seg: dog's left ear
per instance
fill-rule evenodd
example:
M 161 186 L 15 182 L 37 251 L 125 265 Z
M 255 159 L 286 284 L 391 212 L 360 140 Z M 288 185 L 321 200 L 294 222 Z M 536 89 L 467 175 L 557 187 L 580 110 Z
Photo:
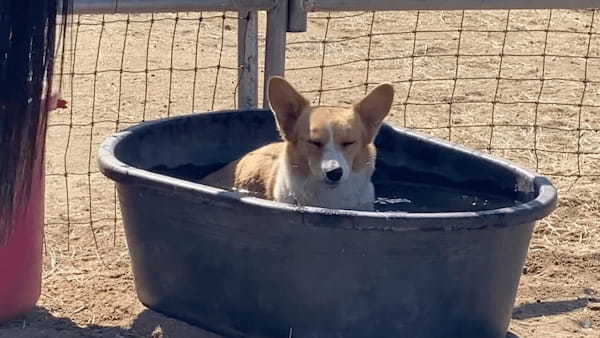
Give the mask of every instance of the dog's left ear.
M 354 110 L 361 118 L 366 127 L 368 142 L 372 142 L 376 135 L 382 122 L 389 112 L 393 101 L 394 93 L 394 89 L 392 85 L 387 83 L 383 83 L 375 88 L 366 96 L 354 105 Z

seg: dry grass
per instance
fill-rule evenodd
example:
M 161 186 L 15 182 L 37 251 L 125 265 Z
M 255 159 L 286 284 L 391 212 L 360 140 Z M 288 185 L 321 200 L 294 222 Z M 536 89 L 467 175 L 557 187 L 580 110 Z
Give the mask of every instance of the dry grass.
M 599 19 L 589 11 L 495 11 L 435 12 L 355 13 L 311 14 L 307 33 L 288 35 L 288 78 L 316 102 L 324 104 L 348 103 L 377 82 L 392 81 L 397 89 L 396 104 L 388 123 L 415 129 L 500 156 L 550 176 L 560 191 L 559 209 L 536 226 L 525 273 L 521 282 L 512 331 L 521 337 L 598 337 L 600 314 L 589 306 L 600 290 L 600 126 L 600 58 Z M 75 75 L 63 77 L 63 91 L 71 109 L 54 113 L 49 131 L 47 163 L 46 245 L 44 287 L 39 309 L 24 322 L 15 322 L 0 330 L 0 337 L 43 337 L 61 332 L 61 337 L 98 336 L 150 336 L 158 325 L 171 336 L 209 335 L 146 310 L 137 301 L 113 185 L 96 170 L 96 152 L 100 141 L 114 131 L 141 121 L 165 116 L 234 107 L 236 86 L 236 19 L 216 13 L 195 14 L 116 16 L 87 16 L 77 19 L 67 42 L 76 52 L 68 57 Z

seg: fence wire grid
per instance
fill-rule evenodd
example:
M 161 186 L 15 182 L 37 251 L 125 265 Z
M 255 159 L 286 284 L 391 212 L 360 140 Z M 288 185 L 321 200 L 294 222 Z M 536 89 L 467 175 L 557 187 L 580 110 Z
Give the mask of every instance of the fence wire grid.
M 396 88 L 395 102 L 388 123 L 414 129 L 512 160 L 550 177 L 564 190 L 576 185 L 595 186 L 600 182 L 600 34 L 598 12 L 594 10 L 553 10 L 513 11 L 443 11 L 310 13 L 307 33 L 288 33 L 286 77 L 316 104 L 348 104 L 381 82 L 391 82 Z M 97 255 L 124 241 L 115 186 L 97 170 L 96 155 L 100 142 L 111 133 L 140 122 L 168 116 L 236 107 L 237 75 L 237 14 L 191 13 L 74 16 L 65 44 L 66 69 L 62 72 L 62 93 L 70 108 L 53 112 L 48 129 L 46 192 L 46 236 L 54 247 L 69 250 L 74 242 L 80 246 L 95 245 Z M 259 60 L 263 60 L 265 14 L 259 14 Z

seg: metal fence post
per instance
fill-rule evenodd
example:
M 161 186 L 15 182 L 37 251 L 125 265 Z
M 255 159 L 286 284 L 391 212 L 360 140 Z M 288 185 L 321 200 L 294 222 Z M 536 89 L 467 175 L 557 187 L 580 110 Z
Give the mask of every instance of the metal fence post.
M 266 35 L 265 58 L 264 84 L 263 93 L 263 108 L 269 108 L 267 93 L 267 85 L 268 79 L 272 76 L 277 75 L 284 76 L 285 67 L 286 35 L 287 30 L 288 12 L 288 0 L 278 0 L 275 6 L 267 12 L 267 24 Z
M 306 32 L 307 28 L 307 12 L 304 7 L 304 0 L 288 0 L 288 32 Z

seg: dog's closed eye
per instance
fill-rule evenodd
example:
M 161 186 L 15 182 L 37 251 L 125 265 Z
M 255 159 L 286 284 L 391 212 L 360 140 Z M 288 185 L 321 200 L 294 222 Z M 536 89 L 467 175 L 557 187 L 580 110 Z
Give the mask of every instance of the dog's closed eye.
M 356 141 L 347 141 L 349 142 L 344 142 L 343 141 L 342 146 L 345 148 L 350 146 L 356 143 L 354 142 Z
M 317 140 L 308 140 L 308 143 L 312 144 L 312 145 L 317 147 L 320 148 L 323 146 L 323 143 Z

